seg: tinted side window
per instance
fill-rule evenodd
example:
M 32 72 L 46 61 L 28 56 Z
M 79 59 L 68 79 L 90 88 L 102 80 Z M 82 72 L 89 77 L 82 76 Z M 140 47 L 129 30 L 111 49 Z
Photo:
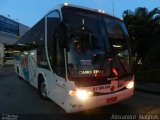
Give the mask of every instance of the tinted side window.
M 48 54 L 51 66 L 52 66 L 52 68 L 58 75 L 63 77 L 65 75 L 64 68 L 64 53 L 62 48 L 60 48 L 59 42 L 61 38 L 59 36 L 60 20 L 59 12 L 58 11 L 55 11 L 51 12 L 51 13 L 47 15 L 47 44 Z
M 37 63 L 39 67 L 46 68 L 48 69 L 49 68 L 48 65 L 46 56 L 45 47 L 45 19 L 43 18 L 38 24 L 34 29 L 33 27 L 33 30 L 31 34 L 33 40 L 31 41 L 34 41 L 30 44 L 36 44 L 37 46 Z
M 58 27 L 60 23 L 60 19 L 59 14 L 57 11 L 56 11 L 49 13 L 47 16 L 47 41 L 48 55 L 51 65 L 53 64 L 53 38 L 57 28 Z

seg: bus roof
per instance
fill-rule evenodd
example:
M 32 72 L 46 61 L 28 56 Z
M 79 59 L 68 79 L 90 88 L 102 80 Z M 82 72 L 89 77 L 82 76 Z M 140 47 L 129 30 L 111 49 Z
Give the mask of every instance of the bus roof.
M 29 33 L 31 29 L 33 29 L 36 25 L 38 23 L 46 16 L 51 12 L 55 10 L 59 10 L 61 13 L 61 9 L 64 7 L 68 7 L 67 6 L 72 8 L 76 8 L 86 10 L 98 13 L 105 15 L 109 16 L 107 17 L 113 17 L 111 18 L 117 19 L 121 21 L 123 21 L 119 18 L 115 17 L 114 16 L 107 13 L 106 13 L 102 10 L 95 9 L 86 7 L 76 5 L 65 3 L 61 4 L 60 4 L 53 8 L 44 16 L 34 25 L 22 36 L 19 40 L 15 42 L 15 44 L 19 43 L 21 41 L 22 43 L 21 39 L 25 37 L 26 37 L 26 33 Z M 62 15 L 61 18 L 63 18 Z
M 96 9 L 91 8 L 83 6 L 75 5 L 67 3 L 62 3 L 64 4 L 60 4 L 51 9 L 46 15 L 56 9 L 60 11 L 61 11 L 62 8 L 66 6 L 77 8 L 83 9 L 95 12 L 107 15 L 108 16 L 119 19 L 120 21 L 121 19 L 114 16 L 110 14 L 105 12 L 104 10 Z

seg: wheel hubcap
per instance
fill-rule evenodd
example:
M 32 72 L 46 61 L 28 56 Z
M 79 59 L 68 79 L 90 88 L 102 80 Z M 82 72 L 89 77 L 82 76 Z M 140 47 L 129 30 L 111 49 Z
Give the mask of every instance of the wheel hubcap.
M 46 83 L 45 85 L 44 81 L 41 85 L 41 93 L 43 97 L 47 97 L 47 96 Z

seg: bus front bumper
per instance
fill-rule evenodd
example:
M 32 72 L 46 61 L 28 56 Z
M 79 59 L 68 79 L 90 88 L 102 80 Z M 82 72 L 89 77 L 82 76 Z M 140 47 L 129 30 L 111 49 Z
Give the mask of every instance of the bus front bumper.
M 66 108 L 66 112 L 69 113 L 78 112 L 84 110 L 86 110 L 99 107 L 103 106 L 117 103 L 130 97 L 133 95 L 134 88 L 130 89 L 127 89 L 113 93 L 108 94 L 99 96 L 93 96 L 84 101 L 81 100 L 77 98 L 69 97 L 68 100 Z

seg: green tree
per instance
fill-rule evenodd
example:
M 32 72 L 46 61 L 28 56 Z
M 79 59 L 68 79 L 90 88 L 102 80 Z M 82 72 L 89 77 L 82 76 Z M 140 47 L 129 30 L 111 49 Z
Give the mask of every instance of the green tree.
M 132 41 L 134 51 L 135 61 L 133 61 L 137 64 L 139 61 L 143 61 L 141 62 L 144 63 L 144 61 L 148 61 L 146 62 L 147 64 L 149 60 L 148 53 L 150 53 L 151 49 L 160 41 L 160 10 L 157 8 L 152 9 L 154 10 L 149 11 L 144 7 L 139 7 L 134 10 L 136 11 L 126 10 L 123 13 L 123 19 L 129 32 L 130 37 Z M 147 60 L 144 59 L 148 58 L 147 59 Z

